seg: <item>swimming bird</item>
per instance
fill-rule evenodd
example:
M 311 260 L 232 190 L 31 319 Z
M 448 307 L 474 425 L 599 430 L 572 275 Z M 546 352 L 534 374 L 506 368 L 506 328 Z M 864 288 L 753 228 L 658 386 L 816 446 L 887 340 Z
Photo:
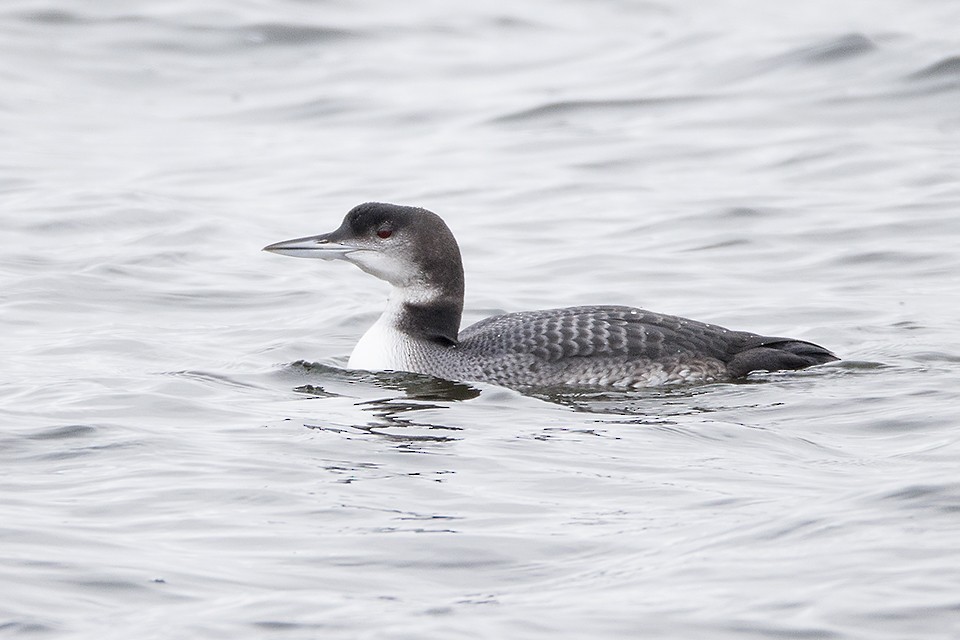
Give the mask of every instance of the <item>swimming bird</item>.
M 490 317 L 460 330 L 464 293 L 464 275 L 459 247 L 450 229 L 437 214 L 422 208 L 374 202 L 358 205 L 347 213 L 340 227 L 333 232 L 279 242 L 265 247 L 265 251 L 297 257 L 347 261 L 392 286 L 385 310 L 358 342 L 347 363 L 350 369 L 407 371 L 460 381 L 488 382 L 511 388 L 542 387 L 603 387 L 634 388 L 689 383 L 702 383 L 742 378 L 752 371 L 794 370 L 838 360 L 829 350 L 810 342 L 782 337 L 769 337 L 626 306 L 584 306 L 512 313 Z

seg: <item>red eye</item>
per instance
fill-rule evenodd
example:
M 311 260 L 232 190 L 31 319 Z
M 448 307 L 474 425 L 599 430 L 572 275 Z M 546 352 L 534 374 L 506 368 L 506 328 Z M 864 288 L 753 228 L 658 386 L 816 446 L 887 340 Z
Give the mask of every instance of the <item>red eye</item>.
M 392 230 L 388 229 L 382 229 L 377 232 L 377 236 L 382 239 L 386 239 L 390 238 L 392 234 Z

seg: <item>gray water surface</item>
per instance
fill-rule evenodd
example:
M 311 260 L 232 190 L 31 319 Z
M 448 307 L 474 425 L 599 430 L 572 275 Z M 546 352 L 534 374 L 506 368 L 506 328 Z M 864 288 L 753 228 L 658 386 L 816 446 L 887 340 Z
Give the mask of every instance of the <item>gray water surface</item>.
M 960 4 L 949 0 L 813 1 L 794 6 L 754 1 L 433 3 L 259 1 L 84 2 L 10 0 L 0 13 L 0 636 L 40 638 L 951 638 L 960 636 L 960 300 Z M 761 333 L 809 339 L 837 351 L 843 362 L 796 373 L 760 374 L 743 383 L 638 392 L 540 394 L 343 369 L 352 346 L 381 310 L 387 287 L 348 265 L 282 258 L 259 251 L 269 242 L 332 230 L 351 206 L 370 199 L 425 206 L 444 216 L 461 243 L 468 278 L 465 323 L 505 311 L 600 303 L 633 305 Z

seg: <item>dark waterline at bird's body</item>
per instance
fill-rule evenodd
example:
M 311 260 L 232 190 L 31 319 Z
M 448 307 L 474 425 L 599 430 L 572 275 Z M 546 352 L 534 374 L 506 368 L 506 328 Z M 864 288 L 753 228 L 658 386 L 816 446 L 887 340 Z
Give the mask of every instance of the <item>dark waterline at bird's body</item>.
M 838 360 L 834 354 L 813 343 L 787 338 L 762 336 L 678 317 L 622 306 L 588 306 L 514 313 L 491 317 L 459 331 L 463 305 L 464 277 L 459 246 L 442 218 L 425 209 L 381 203 L 366 203 L 351 209 L 338 229 L 330 233 L 280 242 L 265 247 L 266 251 L 299 257 L 346 260 L 393 285 L 386 310 L 355 346 L 348 366 L 359 369 L 411 371 L 461 381 L 489 382 L 513 388 L 558 386 L 631 388 L 729 380 L 743 377 L 753 371 L 795 370 Z

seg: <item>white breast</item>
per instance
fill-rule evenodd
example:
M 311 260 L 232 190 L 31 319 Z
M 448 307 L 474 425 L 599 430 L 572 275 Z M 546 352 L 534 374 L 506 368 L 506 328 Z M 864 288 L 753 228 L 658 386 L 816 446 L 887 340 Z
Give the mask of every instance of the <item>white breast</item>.
M 405 305 L 409 303 L 418 304 L 431 300 L 431 291 L 416 288 L 412 290 L 393 288 L 384 311 L 375 323 L 365 332 L 352 351 L 348 364 L 348 368 L 375 371 L 387 370 L 428 373 L 424 368 L 426 360 L 432 359 L 426 352 L 431 349 L 431 345 L 420 342 L 397 328 Z
M 374 371 L 381 370 L 410 370 L 405 365 L 404 350 L 401 345 L 405 337 L 388 323 L 382 317 L 361 337 L 351 354 L 348 364 L 348 368 Z

